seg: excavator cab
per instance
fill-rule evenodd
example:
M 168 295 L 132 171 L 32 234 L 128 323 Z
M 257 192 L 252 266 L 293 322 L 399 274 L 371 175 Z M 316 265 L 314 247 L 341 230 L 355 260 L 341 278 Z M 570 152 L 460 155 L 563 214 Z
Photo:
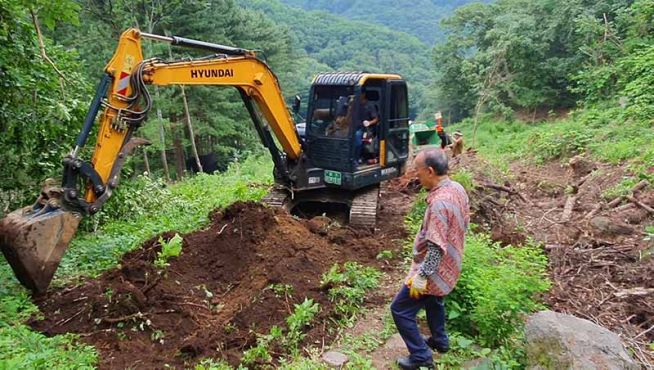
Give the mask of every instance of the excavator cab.
M 325 73 L 317 76 L 312 84 L 307 115 L 305 148 L 308 158 L 312 165 L 323 170 L 319 180 L 314 177 L 309 185 L 322 185 L 353 190 L 360 189 L 400 175 L 403 171 L 408 155 L 409 131 L 408 103 L 406 83 L 397 75 L 358 73 Z M 377 124 L 365 128 L 362 121 L 367 118 L 365 110 L 379 118 Z
M 352 226 L 370 228 L 375 226 L 380 182 L 403 175 L 408 156 L 409 134 L 409 117 L 407 87 L 405 82 L 399 75 L 363 73 L 323 73 L 315 77 L 311 87 L 303 135 L 303 155 L 292 171 L 293 176 L 292 193 L 279 188 L 263 199 L 270 204 L 284 207 L 291 211 L 296 207 L 312 204 L 319 209 L 327 204 L 339 204 L 349 211 L 348 222 Z M 378 118 L 377 124 L 365 128 L 362 121 L 371 113 Z

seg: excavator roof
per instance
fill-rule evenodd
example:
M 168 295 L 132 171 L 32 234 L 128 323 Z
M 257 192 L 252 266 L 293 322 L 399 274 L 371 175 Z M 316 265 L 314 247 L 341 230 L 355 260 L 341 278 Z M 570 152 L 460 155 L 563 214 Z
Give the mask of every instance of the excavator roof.
M 313 85 L 330 86 L 348 86 L 363 85 L 367 79 L 402 80 L 401 75 L 393 74 L 381 74 L 362 72 L 331 72 L 329 73 L 321 73 L 316 76 L 313 81 Z

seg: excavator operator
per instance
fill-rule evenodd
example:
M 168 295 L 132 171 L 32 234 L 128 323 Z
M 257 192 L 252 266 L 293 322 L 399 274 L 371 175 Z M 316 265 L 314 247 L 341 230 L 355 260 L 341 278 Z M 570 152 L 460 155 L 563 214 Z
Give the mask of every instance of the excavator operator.
M 380 120 L 377 109 L 374 103 L 370 102 L 366 96 L 367 92 L 365 89 L 362 89 L 359 102 L 359 106 L 357 112 L 357 116 L 353 123 L 356 125 L 355 140 L 356 147 L 355 150 L 355 166 L 363 162 L 362 154 L 362 150 L 364 142 L 364 134 L 365 130 L 368 135 L 371 135 L 372 130 L 368 129 L 379 123 Z M 367 137 L 365 139 L 372 139 Z

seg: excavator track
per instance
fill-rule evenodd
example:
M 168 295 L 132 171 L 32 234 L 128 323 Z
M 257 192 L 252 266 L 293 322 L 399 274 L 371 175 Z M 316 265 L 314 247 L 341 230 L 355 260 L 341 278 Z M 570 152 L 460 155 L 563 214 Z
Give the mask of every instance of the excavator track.
M 289 192 L 282 188 L 277 188 L 275 187 L 268 192 L 262 199 L 262 202 L 274 208 L 282 208 L 288 210 Z
M 379 202 L 379 195 L 380 189 L 379 185 L 377 185 L 358 193 L 354 198 L 350 210 L 350 216 L 349 223 L 351 226 L 372 228 L 375 226 Z

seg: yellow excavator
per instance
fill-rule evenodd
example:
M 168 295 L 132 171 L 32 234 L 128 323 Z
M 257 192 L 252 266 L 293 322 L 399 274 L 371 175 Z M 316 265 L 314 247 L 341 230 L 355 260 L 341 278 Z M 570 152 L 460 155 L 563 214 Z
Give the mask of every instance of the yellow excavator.
M 312 82 L 305 122 L 296 125 L 282 95 L 277 77 L 255 51 L 173 36 L 162 36 L 129 29 L 121 35 L 116 51 L 107 66 L 73 149 L 63 160 L 63 178 L 61 183 L 46 183 L 35 204 L 12 212 L 0 221 L 0 247 L 19 281 L 26 287 L 36 292 L 46 291 L 82 217 L 98 212 L 119 184 L 120 173 L 127 157 L 135 147 L 145 142 L 133 135 L 145 121 L 152 104 L 147 85 L 206 85 L 231 86 L 238 90 L 263 144 L 270 152 L 274 165 L 275 188 L 264 198 L 267 203 L 290 210 L 303 204 L 339 204 L 349 209 L 349 223 L 356 226 L 369 227 L 375 224 L 380 182 L 402 175 L 408 155 L 408 100 L 406 83 L 399 75 L 358 72 L 346 73 L 325 73 L 317 75 Z M 207 57 L 174 61 L 143 58 L 141 44 L 143 38 L 211 52 Z M 96 122 L 99 126 L 91 162 L 81 159 L 81 152 Z M 371 106 L 377 111 L 378 123 L 372 127 L 363 127 L 357 120 Z M 300 100 L 297 96 L 292 109 L 299 113 Z

